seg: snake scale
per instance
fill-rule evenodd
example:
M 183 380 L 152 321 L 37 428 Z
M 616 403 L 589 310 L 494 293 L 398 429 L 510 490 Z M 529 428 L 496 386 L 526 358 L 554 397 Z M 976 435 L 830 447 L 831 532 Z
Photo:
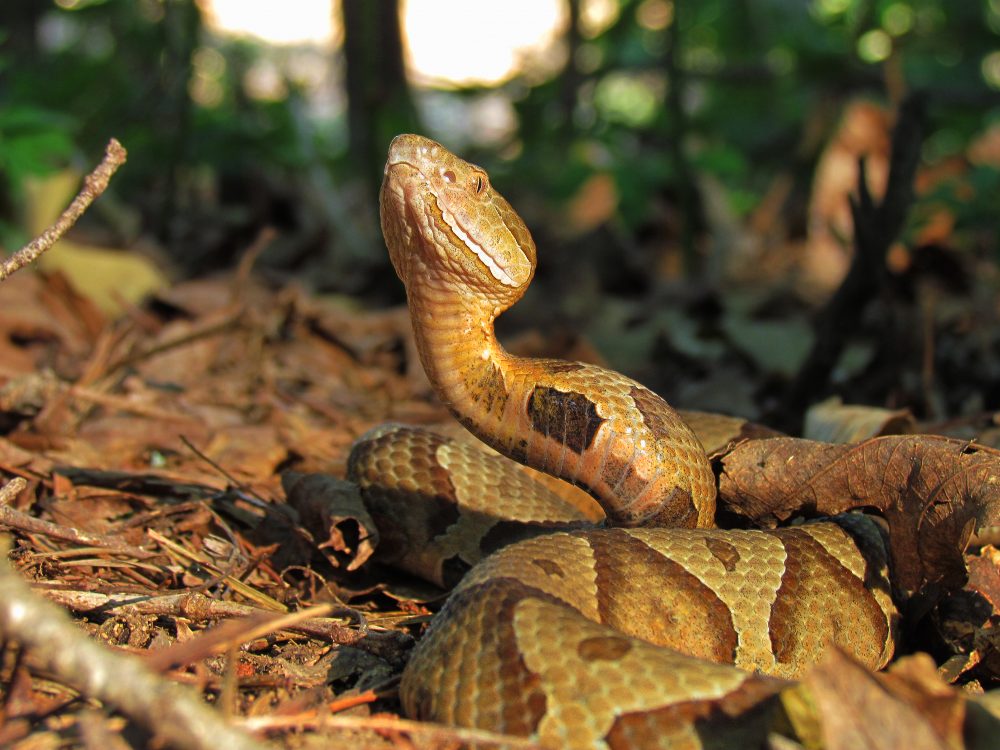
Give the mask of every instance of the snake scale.
M 356 444 L 348 463 L 383 533 L 384 553 L 439 584 L 460 582 L 415 649 L 400 686 L 404 710 L 413 717 L 525 736 L 548 748 L 751 747 L 761 742 L 779 690 L 817 661 L 832 642 L 875 670 L 891 658 L 897 614 L 891 598 L 883 530 L 866 516 L 850 515 L 781 530 L 735 531 L 713 529 L 716 480 L 696 436 L 661 398 L 625 376 L 592 365 L 512 356 L 496 340 L 493 320 L 521 297 L 535 273 L 536 247 L 521 218 L 492 187 L 485 172 L 423 136 L 401 135 L 391 143 L 381 194 L 381 222 L 391 260 L 406 289 L 420 359 L 438 396 L 469 431 L 501 454 L 585 489 L 601 505 L 608 520 L 598 529 L 558 494 L 508 470 L 508 460 L 412 427 L 379 427 Z

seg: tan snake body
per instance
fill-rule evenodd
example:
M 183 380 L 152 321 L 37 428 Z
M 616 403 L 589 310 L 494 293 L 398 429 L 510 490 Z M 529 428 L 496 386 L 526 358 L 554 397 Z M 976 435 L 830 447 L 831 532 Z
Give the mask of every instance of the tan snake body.
M 583 525 L 585 517 L 557 497 L 510 476 L 501 458 L 410 428 L 377 430 L 355 446 L 348 464 L 378 518 L 387 524 L 388 553 L 431 580 L 448 585 L 473 564 L 419 644 L 404 674 L 401 693 L 405 711 L 416 717 L 534 737 L 546 748 L 749 747 L 784 678 L 796 678 L 834 642 L 874 669 L 885 665 L 892 654 L 896 612 L 889 594 L 886 555 L 880 529 L 864 516 L 847 516 L 779 531 L 726 531 L 708 528 L 714 521 L 715 478 L 697 438 L 662 399 L 625 376 L 591 365 L 514 357 L 496 341 L 492 321 L 521 297 L 535 270 L 535 245 L 519 216 L 490 185 L 485 173 L 425 137 L 397 136 L 390 148 L 381 197 L 382 226 L 393 264 L 406 287 L 420 358 L 437 394 L 468 429 L 502 454 L 583 487 L 599 501 L 614 528 L 563 532 Z M 523 521 L 529 533 L 551 532 L 512 545 L 478 562 L 514 532 L 508 521 Z

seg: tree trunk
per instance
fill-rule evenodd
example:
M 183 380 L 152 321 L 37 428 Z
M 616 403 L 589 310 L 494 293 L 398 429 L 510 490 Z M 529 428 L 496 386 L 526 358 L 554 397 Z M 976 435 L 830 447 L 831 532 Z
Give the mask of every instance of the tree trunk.
M 398 132 L 421 130 L 406 76 L 398 0 L 342 0 L 348 114 L 349 142 L 353 163 L 360 171 L 360 175 L 367 183 L 373 197 L 378 188 L 388 143 Z

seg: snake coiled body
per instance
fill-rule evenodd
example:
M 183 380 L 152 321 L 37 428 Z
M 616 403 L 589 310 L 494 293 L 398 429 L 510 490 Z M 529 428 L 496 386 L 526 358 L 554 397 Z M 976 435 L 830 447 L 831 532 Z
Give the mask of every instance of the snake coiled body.
M 411 716 L 535 737 L 546 748 L 598 748 L 697 747 L 747 741 L 772 708 L 783 678 L 797 678 L 834 642 L 874 669 L 885 665 L 892 653 L 896 613 L 888 590 L 886 554 L 879 526 L 863 516 L 849 516 L 779 531 L 726 531 L 714 529 L 715 477 L 696 437 L 670 406 L 643 386 L 619 374 L 592 365 L 515 357 L 501 348 L 492 329 L 495 318 L 520 298 L 535 272 L 535 246 L 520 217 L 490 185 L 486 173 L 424 137 L 398 136 L 391 145 L 381 195 L 382 227 L 394 266 L 405 286 L 421 361 L 437 394 L 472 433 L 502 454 L 586 489 L 603 507 L 609 528 L 580 530 L 585 518 L 555 496 L 508 479 L 500 458 L 411 429 L 379 430 L 357 444 L 350 459 L 350 472 L 366 492 L 376 514 L 397 530 L 387 532 L 394 555 L 437 583 L 452 583 L 472 565 L 415 651 L 402 680 L 401 697 Z M 534 535 L 485 558 L 506 539 Z

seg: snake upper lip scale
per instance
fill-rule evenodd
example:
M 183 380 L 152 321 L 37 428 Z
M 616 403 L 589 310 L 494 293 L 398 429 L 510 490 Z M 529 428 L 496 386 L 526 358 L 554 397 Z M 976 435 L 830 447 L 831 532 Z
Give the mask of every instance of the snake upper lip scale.
M 591 365 L 510 355 L 495 339 L 493 320 L 520 298 L 535 272 L 535 246 L 521 218 L 491 186 L 485 172 L 423 136 L 402 135 L 392 142 L 380 198 L 382 228 L 394 267 L 405 285 L 420 359 L 438 396 L 472 433 L 504 455 L 582 487 L 598 500 L 614 528 L 541 534 L 485 555 L 513 536 L 511 521 L 522 522 L 531 534 L 583 525 L 586 517 L 502 459 L 416 428 L 379 428 L 357 442 L 349 456 L 349 475 L 360 485 L 394 560 L 439 583 L 450 583 L 471 567 L 412 654 L 401 684 L 402 705 L 410 716 L 533 737 L 546 748 L 750 747 L 763 745 L 784 679 L 799 677 L 834 642 L 871 668 L 883 667 L 892 655 L 897 614 L 889 594 L 887 552 L 878 526 L 865 516 L 846 516 L 778 531 L 725 531 L 714 528 L 715 478 L 695 435 L 660 397 L 621 374 Z

